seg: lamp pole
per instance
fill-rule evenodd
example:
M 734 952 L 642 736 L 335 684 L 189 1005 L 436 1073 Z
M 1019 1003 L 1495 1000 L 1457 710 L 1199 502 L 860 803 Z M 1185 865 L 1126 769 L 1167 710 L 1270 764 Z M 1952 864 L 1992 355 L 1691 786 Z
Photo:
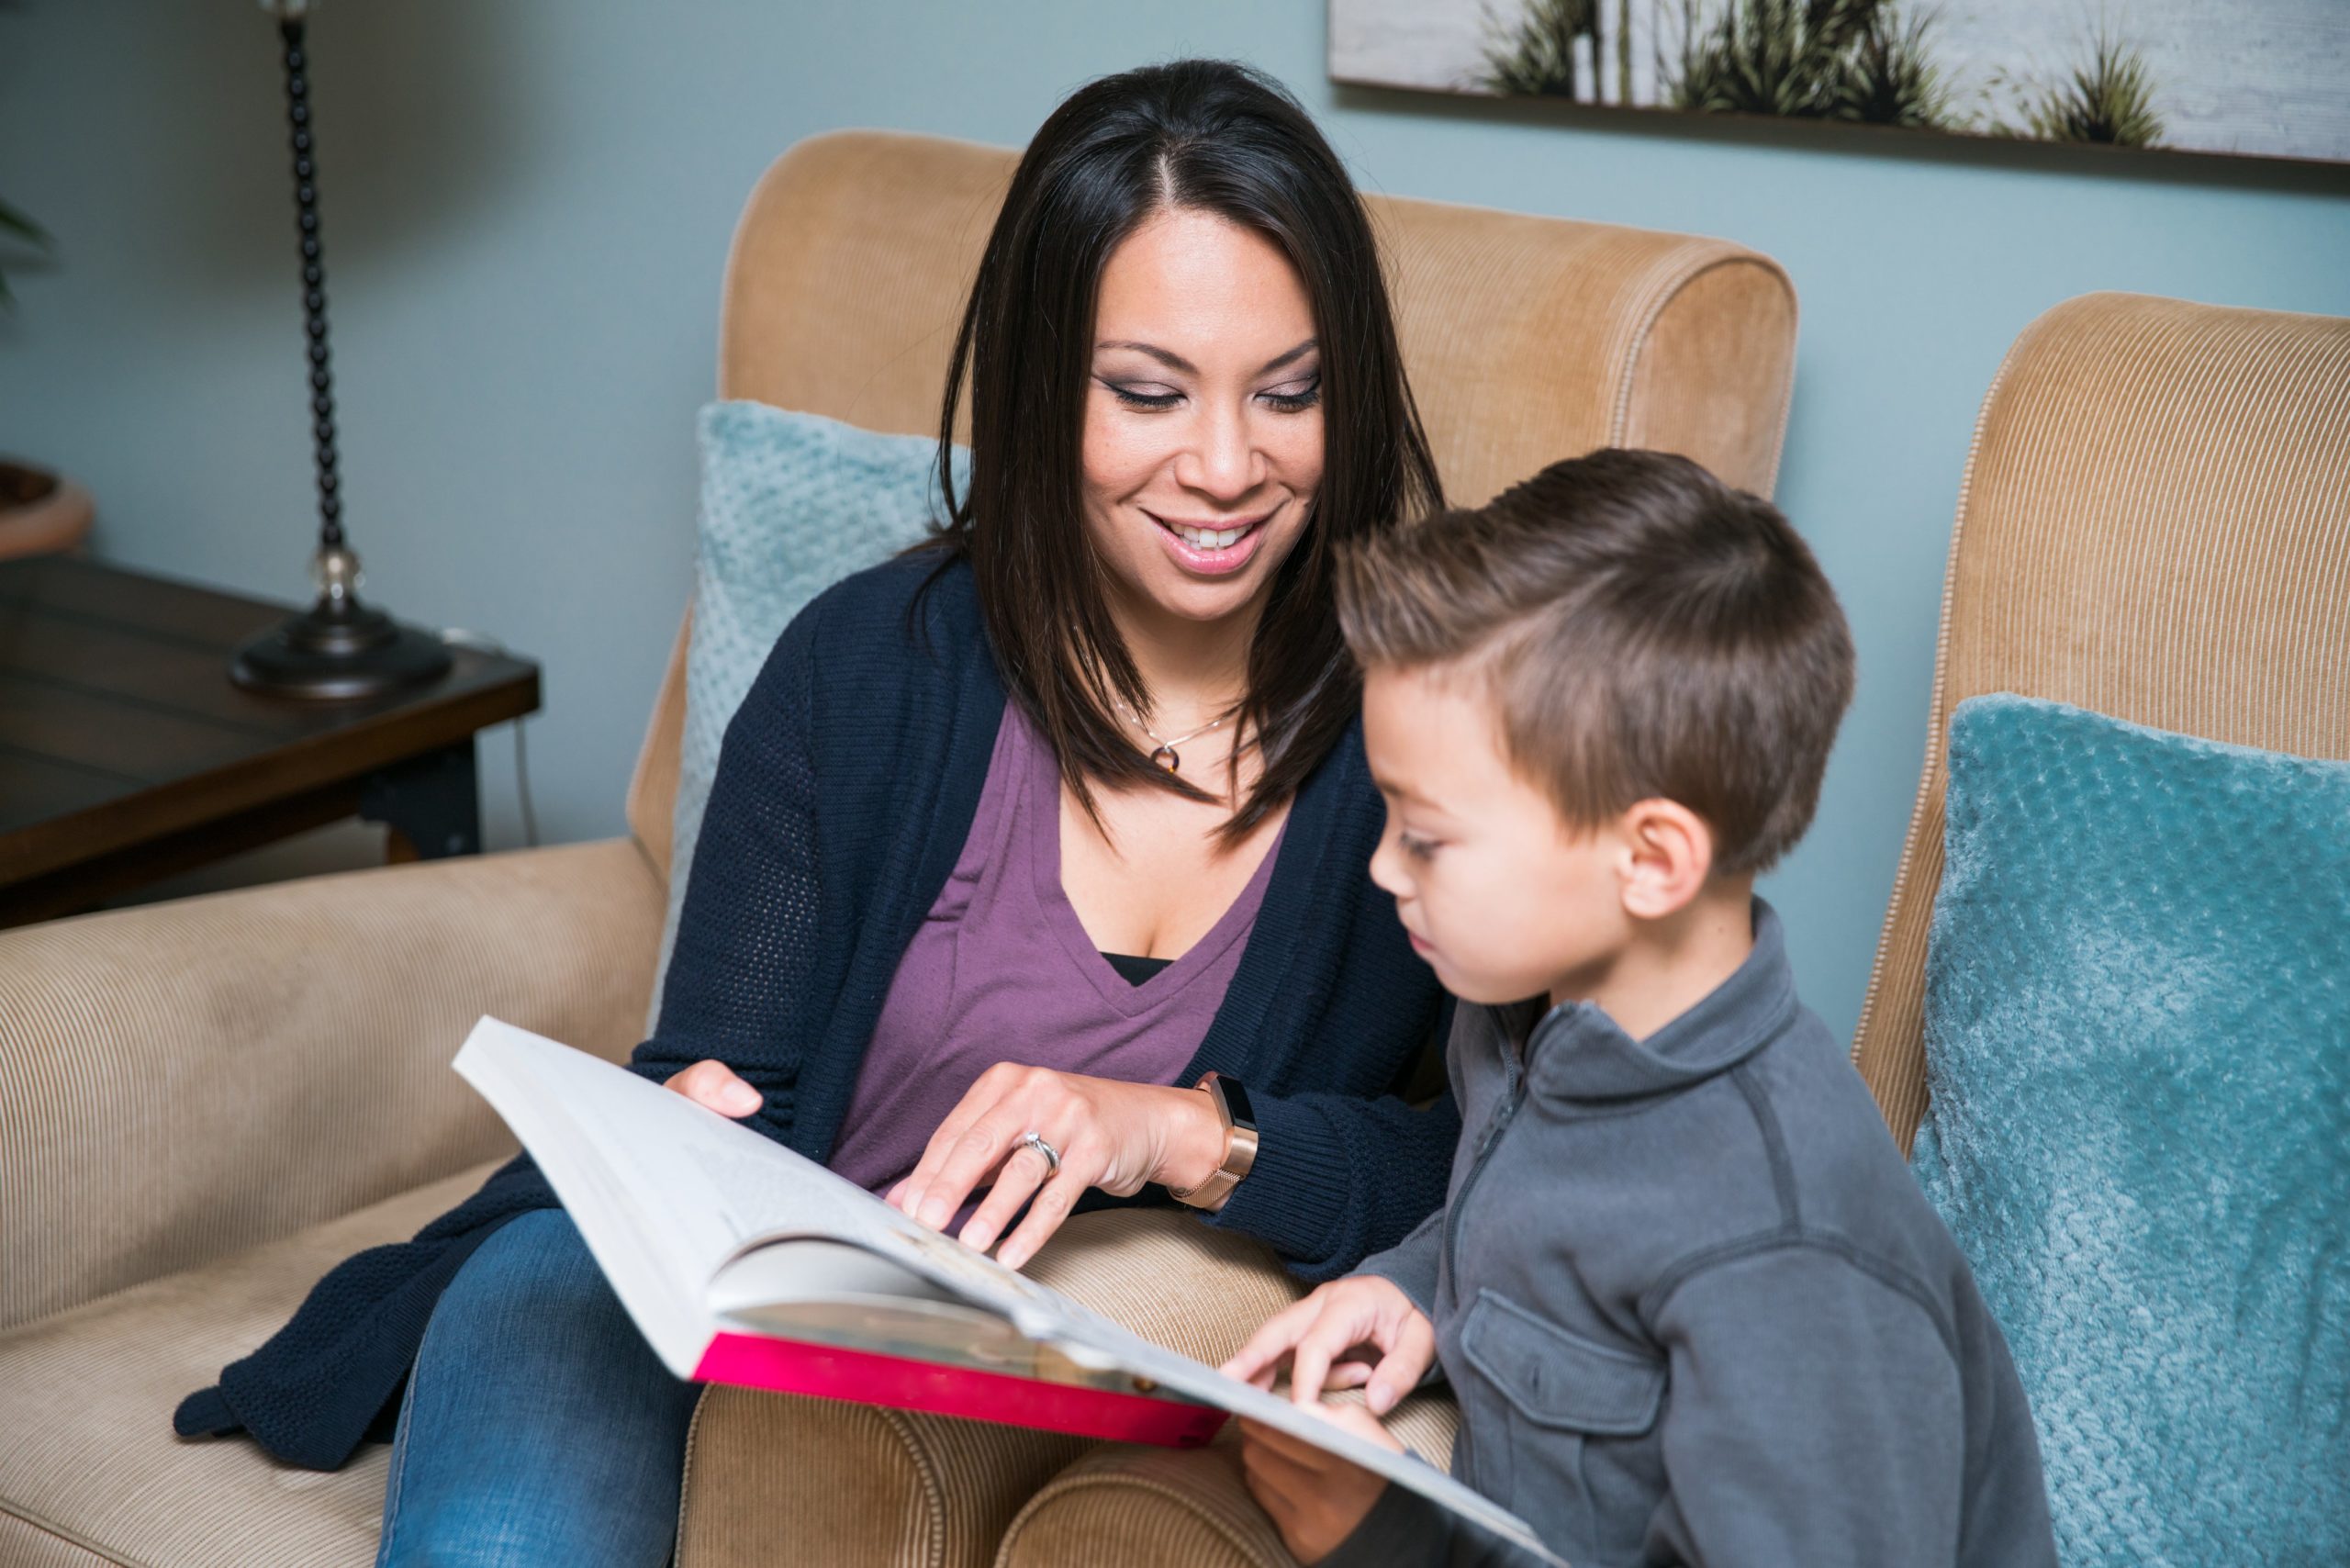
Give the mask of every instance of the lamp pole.
M 251 638 L 237 649 L 229 669 L 236 685 L 261 692 L 322 700 L 358 700 L 436 678 L 452 665 L 447 648 L 437 637 L 395 622 L 386 612 L 360 601 L 361 567 L 342 529 L 330 355 L 306 36 L 308 0 L 263 0 L 263 6 L 277 17 L 282 45 L 300 256 L 319 530 L 312 573 L 318 598 L 309 609 Z

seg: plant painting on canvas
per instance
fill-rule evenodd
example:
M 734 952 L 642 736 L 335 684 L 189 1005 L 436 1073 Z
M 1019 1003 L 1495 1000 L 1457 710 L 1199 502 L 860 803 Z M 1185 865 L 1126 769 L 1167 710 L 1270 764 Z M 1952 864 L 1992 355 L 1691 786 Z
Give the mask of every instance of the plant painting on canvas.
M 1551 97 L 1609 109 L 1768 116 L 2053 142 L 2090 143 L 2350 162 L 2350 0 L 2241 0 L 2221 6 L 2191 0 L 1330 0 L 1330 73 L 1338 82 L 1489 95 Z

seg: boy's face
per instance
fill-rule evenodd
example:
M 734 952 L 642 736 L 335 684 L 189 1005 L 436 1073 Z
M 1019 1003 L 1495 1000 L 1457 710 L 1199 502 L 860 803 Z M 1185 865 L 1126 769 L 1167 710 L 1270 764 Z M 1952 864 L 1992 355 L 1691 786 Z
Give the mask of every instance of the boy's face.
M 1550 799 L 1511 769 L 1483 677 L 1454 665 L 1414 669 L 1374 668 L 1366 678 L 1363 712 L 1369 764 L 1388 808 L 1384 834 L 1370 866 L 1373 881 L 1393 894 L 1414 946 L 1454 995 L 1480 1004 L 1589 994 L 1630 937 L 1633 924 L 1622 894 L 1630 853 L 1613 825 L 1578 833 L 1564 826 Z

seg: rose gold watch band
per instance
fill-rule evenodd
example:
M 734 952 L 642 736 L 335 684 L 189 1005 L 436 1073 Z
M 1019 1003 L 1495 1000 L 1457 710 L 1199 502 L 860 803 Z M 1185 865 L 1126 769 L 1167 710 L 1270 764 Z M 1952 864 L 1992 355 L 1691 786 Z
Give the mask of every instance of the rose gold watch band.
M 1222 1162 L 1214 1172 L 1198 1186 L 1185 1190 L 1169 1189 L 1170 1195 L 1187 1205 L 1209 1211 L 1220 1205 L 1235 1186 L 1250 1172 L 1259 1148 L 1259 1134 L 1253 1123 L 1237 1120 L 1225 1093 L 1222 1075 L 1210 1070 L 1193 1087 L 1208 1093 L 1225 1131 L 1226 1140 Z

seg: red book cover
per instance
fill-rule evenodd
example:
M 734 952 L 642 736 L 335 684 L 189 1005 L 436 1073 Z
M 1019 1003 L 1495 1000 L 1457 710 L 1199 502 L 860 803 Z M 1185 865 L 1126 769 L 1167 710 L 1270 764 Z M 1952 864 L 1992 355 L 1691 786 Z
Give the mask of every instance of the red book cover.
M 1123 1392 L 1104 1387 L 1061 1383 L 862 1350 L 736 1332 L 721 1332 L 711 1340 L 694 1373 L 696 1380 L 1029 1427 L 1092 1438 L 1173 1447 L 1196 1447 L 1208 1442 L 1227 1417 L 1222 1409 L 1144 1390 Z

